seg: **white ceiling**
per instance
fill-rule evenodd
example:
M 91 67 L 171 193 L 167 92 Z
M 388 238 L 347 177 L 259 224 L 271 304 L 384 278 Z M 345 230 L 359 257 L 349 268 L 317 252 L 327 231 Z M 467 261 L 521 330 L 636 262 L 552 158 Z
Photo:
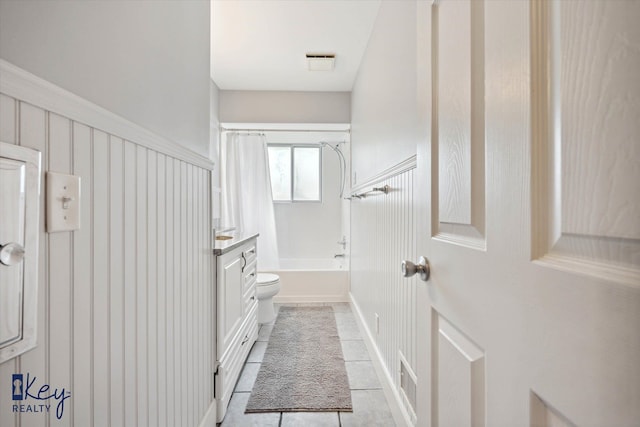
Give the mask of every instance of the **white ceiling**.
M 211 77 L 221 90 L 342 91 L 351 91 L 365 49 L 375 21 L 381 0 L 212 0 Z M 305 53 L 334 53 L 336 57 L 334 72 L 307 71 Z

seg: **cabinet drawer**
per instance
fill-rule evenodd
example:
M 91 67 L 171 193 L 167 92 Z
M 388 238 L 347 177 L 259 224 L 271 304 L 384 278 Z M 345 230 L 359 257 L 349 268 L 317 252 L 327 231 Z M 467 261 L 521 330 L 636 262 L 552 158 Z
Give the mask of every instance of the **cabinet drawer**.
M 257 277 L 257 273 L 256 264 L 254 261 L 252 264 L 248 264 L 245 268 L 243 272 L 244 277 L 243 278 L 243 292 L 245 292 L 252 286 L 256 283 Z
M 256 260 L 257 254 L 256 244 L 249 244 L 243 249 L 243 253 L 244 257 L 246 260 L 246 264 L 248 265 L 252 263 Z
M 244 312 L 245 314 L 250 312 L 253 308 L 253 304 L 257 304 L 256 289 L 255 285 L 252 285 L 245 293 L 243 296 L 243 300 Z

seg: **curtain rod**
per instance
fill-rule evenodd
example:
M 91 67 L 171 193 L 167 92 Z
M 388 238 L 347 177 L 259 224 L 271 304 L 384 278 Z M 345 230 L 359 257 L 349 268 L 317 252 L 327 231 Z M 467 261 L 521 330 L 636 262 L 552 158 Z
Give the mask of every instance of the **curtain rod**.
M 350 129 L 340 130 L 314 129 L 250 129 L 230 128 L 220 127 L 221 132 L 254 132 L 258 133 L 271 132 L 319 132 L 342 133 L 350 133 Z
M 265 136 L 265 133 L 258 130 L 226 130 L 222 132 L 235 132 L 239 134 L 248 135 L 254 135 L 261 136 Z

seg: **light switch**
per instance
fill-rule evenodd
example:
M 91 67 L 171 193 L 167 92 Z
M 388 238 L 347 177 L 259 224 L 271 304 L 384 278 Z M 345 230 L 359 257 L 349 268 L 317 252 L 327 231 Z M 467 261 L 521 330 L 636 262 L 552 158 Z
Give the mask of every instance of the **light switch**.
M 47 202 L 47 211 L 46 216 L 47 232 L 56 232 L 77 230 L 80 229 L 80 177 L 76 176 L 51 172 L 47 172 L 46 176 Z

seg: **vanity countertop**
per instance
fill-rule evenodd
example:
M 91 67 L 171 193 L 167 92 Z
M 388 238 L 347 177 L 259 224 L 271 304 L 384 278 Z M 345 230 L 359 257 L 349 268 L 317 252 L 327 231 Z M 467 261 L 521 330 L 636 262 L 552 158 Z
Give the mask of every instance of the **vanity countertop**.
M 233 232 L 231 233 L 224 233 L 222 234 L 230 236 L 233 238 L 226 240 L 215 240 L 214 251 L 214 255 L 218 256 L 226 253 L 242 245 L 248 241 L 255 238 L 259 236 L 259 233 L 239 233 Z

